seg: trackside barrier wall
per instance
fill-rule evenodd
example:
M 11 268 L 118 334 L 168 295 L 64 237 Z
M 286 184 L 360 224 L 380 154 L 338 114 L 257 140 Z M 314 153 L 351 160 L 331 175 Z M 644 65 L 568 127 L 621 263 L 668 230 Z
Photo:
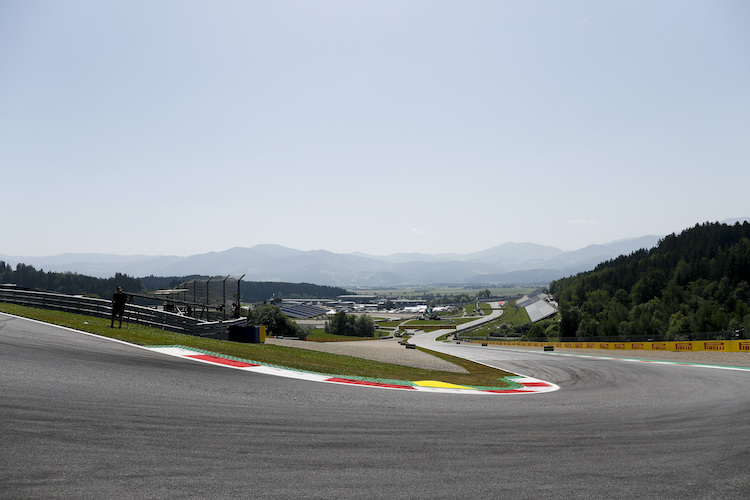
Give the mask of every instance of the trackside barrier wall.
M 12 287 L 0 286 L 0 302 L 62 311 L 98 317 L 111 318 L 112 305 L 110 300 L 46 292 L 25 290 Z M 123 317 L 124 322 L 136 323 L 186 334 L 201 336 L 209 336 L 228 332 L 230 326 L 237 325 L 246 325 L 246 318 L 235 319 L 227 321 L 219 321 L 207 322 L 191 317 L 127 303 Z
M 241 325 L 234 325 L 229 327 L 229 333 L 228 340 L 237 342 L 252 343 L 264 343 L 266 335 L 266 327 L 263 325 L 250 325 L 245 324 Z
M 464 339 L 463 342 L 477 342 L 507 346 L 522 346 L 541 347 L 551 345 L 556 348 L 575 349 L 591 349 L 649 351 L 695 352 L 700 351 L 725 352 L 745 352 L 750 353 L 750 340 L 718 340 L 684 341 L 636 342 L 544 342 L 516 341 L 468 340 Z

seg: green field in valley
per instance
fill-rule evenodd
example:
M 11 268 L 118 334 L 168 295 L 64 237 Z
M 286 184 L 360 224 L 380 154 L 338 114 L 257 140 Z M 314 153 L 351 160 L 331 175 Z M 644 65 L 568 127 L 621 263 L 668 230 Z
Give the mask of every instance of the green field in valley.
M 410 299 L 418 299 L 429 297 L 453 296 L 463 294 L 474 296 L 479 292 L 488 289 L 493 296 L 511 296 L 522 295 L 530 293 L 537 289 L 537 287 L 488 287 L 484 286 L 478 287 L 454 286 L 433 286 L 428 287 L 378 288 L 357 290 L 356 293 L 367 295 L 378 295 L 393 298 L 400 297 Z

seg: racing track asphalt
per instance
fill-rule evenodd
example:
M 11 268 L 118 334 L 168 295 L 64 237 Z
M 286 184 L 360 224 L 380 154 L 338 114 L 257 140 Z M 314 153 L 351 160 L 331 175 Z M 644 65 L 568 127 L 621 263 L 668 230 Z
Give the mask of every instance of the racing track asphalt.
M 750 494 L 750 477 L 747 472 L 750 398 L 750 372 L 518 352 L 480 351 L 486 361 L 558 384 L 561 390 L 545 394 L 504 396 L 436 394 L 345 386 L 285 379 L 184 360 L 108 340 L 0 314 L 0 498 L 592 498 L 747 498 Z

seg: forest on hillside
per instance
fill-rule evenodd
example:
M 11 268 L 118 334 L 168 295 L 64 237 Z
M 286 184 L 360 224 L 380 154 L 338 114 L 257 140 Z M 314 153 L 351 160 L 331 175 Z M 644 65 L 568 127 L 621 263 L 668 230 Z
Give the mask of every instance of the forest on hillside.
M 558 302 L 560 311 L 560 336 L 570 338 L 605 337 L 623 339 L 639 336 L 669 340 L 688 340 L 709 332 L 726 332 L 714 338 L 727 338 L 750 327 L 750 223 L 729 225 L 716 223 L 698 224 L 678 235 L 672 234 L 661 240 L 659 245 L 650 250 L 642 250 L 599 264 L 594 270 L 552 282 L 549 289 Z
M 97 278 L 69 272 L 50 272 L 36 269 L 32 266 L 19 263 L 15 268 L 0 260 L 0 284 L 14 284 L 20 287 L 74 295 L 82 295 L 109 299 L 120 285 L 127 294 L 144 294 L 155 290 L 174 287 L 198 276 L 197 275 L 180 277 L 154 277 L 135 278 L 117 272 L 113 278 Z M 348 292 L 343 288 L 303 283 L 261 282 L 241 282 L 240 294 L 243 302 L 248 303 L 262 302 L 275 297 L 290 299 L 295 298 L 335 298 Z
M 344 288 L 306 283 L 268 282 L 249 282 L 241 281 L 241 293 L 242 301 L 248 303 L 254 303 L 269 300 L 274 297 L 285 299 L 318 298 L 337 298 L 338 296 L 350 293 Z
M 242 303 L 256 303 L 266 301 L 275 297 L 285 299 L 320 298 L 335 298 L 348 293 L 346 289 L 336 287 L 306 283 L 272 282 L 240 281 L 240 292 Z M 178 277 L 160 277 L 150 276 L 139 279 L 148 290 L 174 288 L 199 276 L 197 275 Z
M 74 295 L 84 295 L 92 297 L 109 298 L 113 295 L 118 286 L 131 293 L 141 293 L 145 291 L 139 279 L 123 274 L 117 273 L 111 278 L 97 278 L 69 272 L 63 273 L 37 270 L 32 266 L 19 263 L 14 269 L 4 261 L 0 261 L 0 284 L 14 284 L 21 287 Z

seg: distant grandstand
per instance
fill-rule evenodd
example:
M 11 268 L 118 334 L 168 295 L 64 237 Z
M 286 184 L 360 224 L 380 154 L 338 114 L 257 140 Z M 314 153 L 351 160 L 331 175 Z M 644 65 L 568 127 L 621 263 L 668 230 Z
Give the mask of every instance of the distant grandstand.
M 528 314 L 531 321 L 535 322 L 551 316 L 558 312 L 556 308 L 549 302 L 550 298 L 547 294 L 540 292 L 536 292 L 529 295 L 524 295 L 521 299 L 517 300 L 516 305 L 525 309 Z
M 276 299 L 271 302 L 278 306 L 284 314 L 292 318 L 299 319 L 307 319 L 323 315 L 327 313 L 330 309 L 318 306 L 286 299 L 284 300 Z

